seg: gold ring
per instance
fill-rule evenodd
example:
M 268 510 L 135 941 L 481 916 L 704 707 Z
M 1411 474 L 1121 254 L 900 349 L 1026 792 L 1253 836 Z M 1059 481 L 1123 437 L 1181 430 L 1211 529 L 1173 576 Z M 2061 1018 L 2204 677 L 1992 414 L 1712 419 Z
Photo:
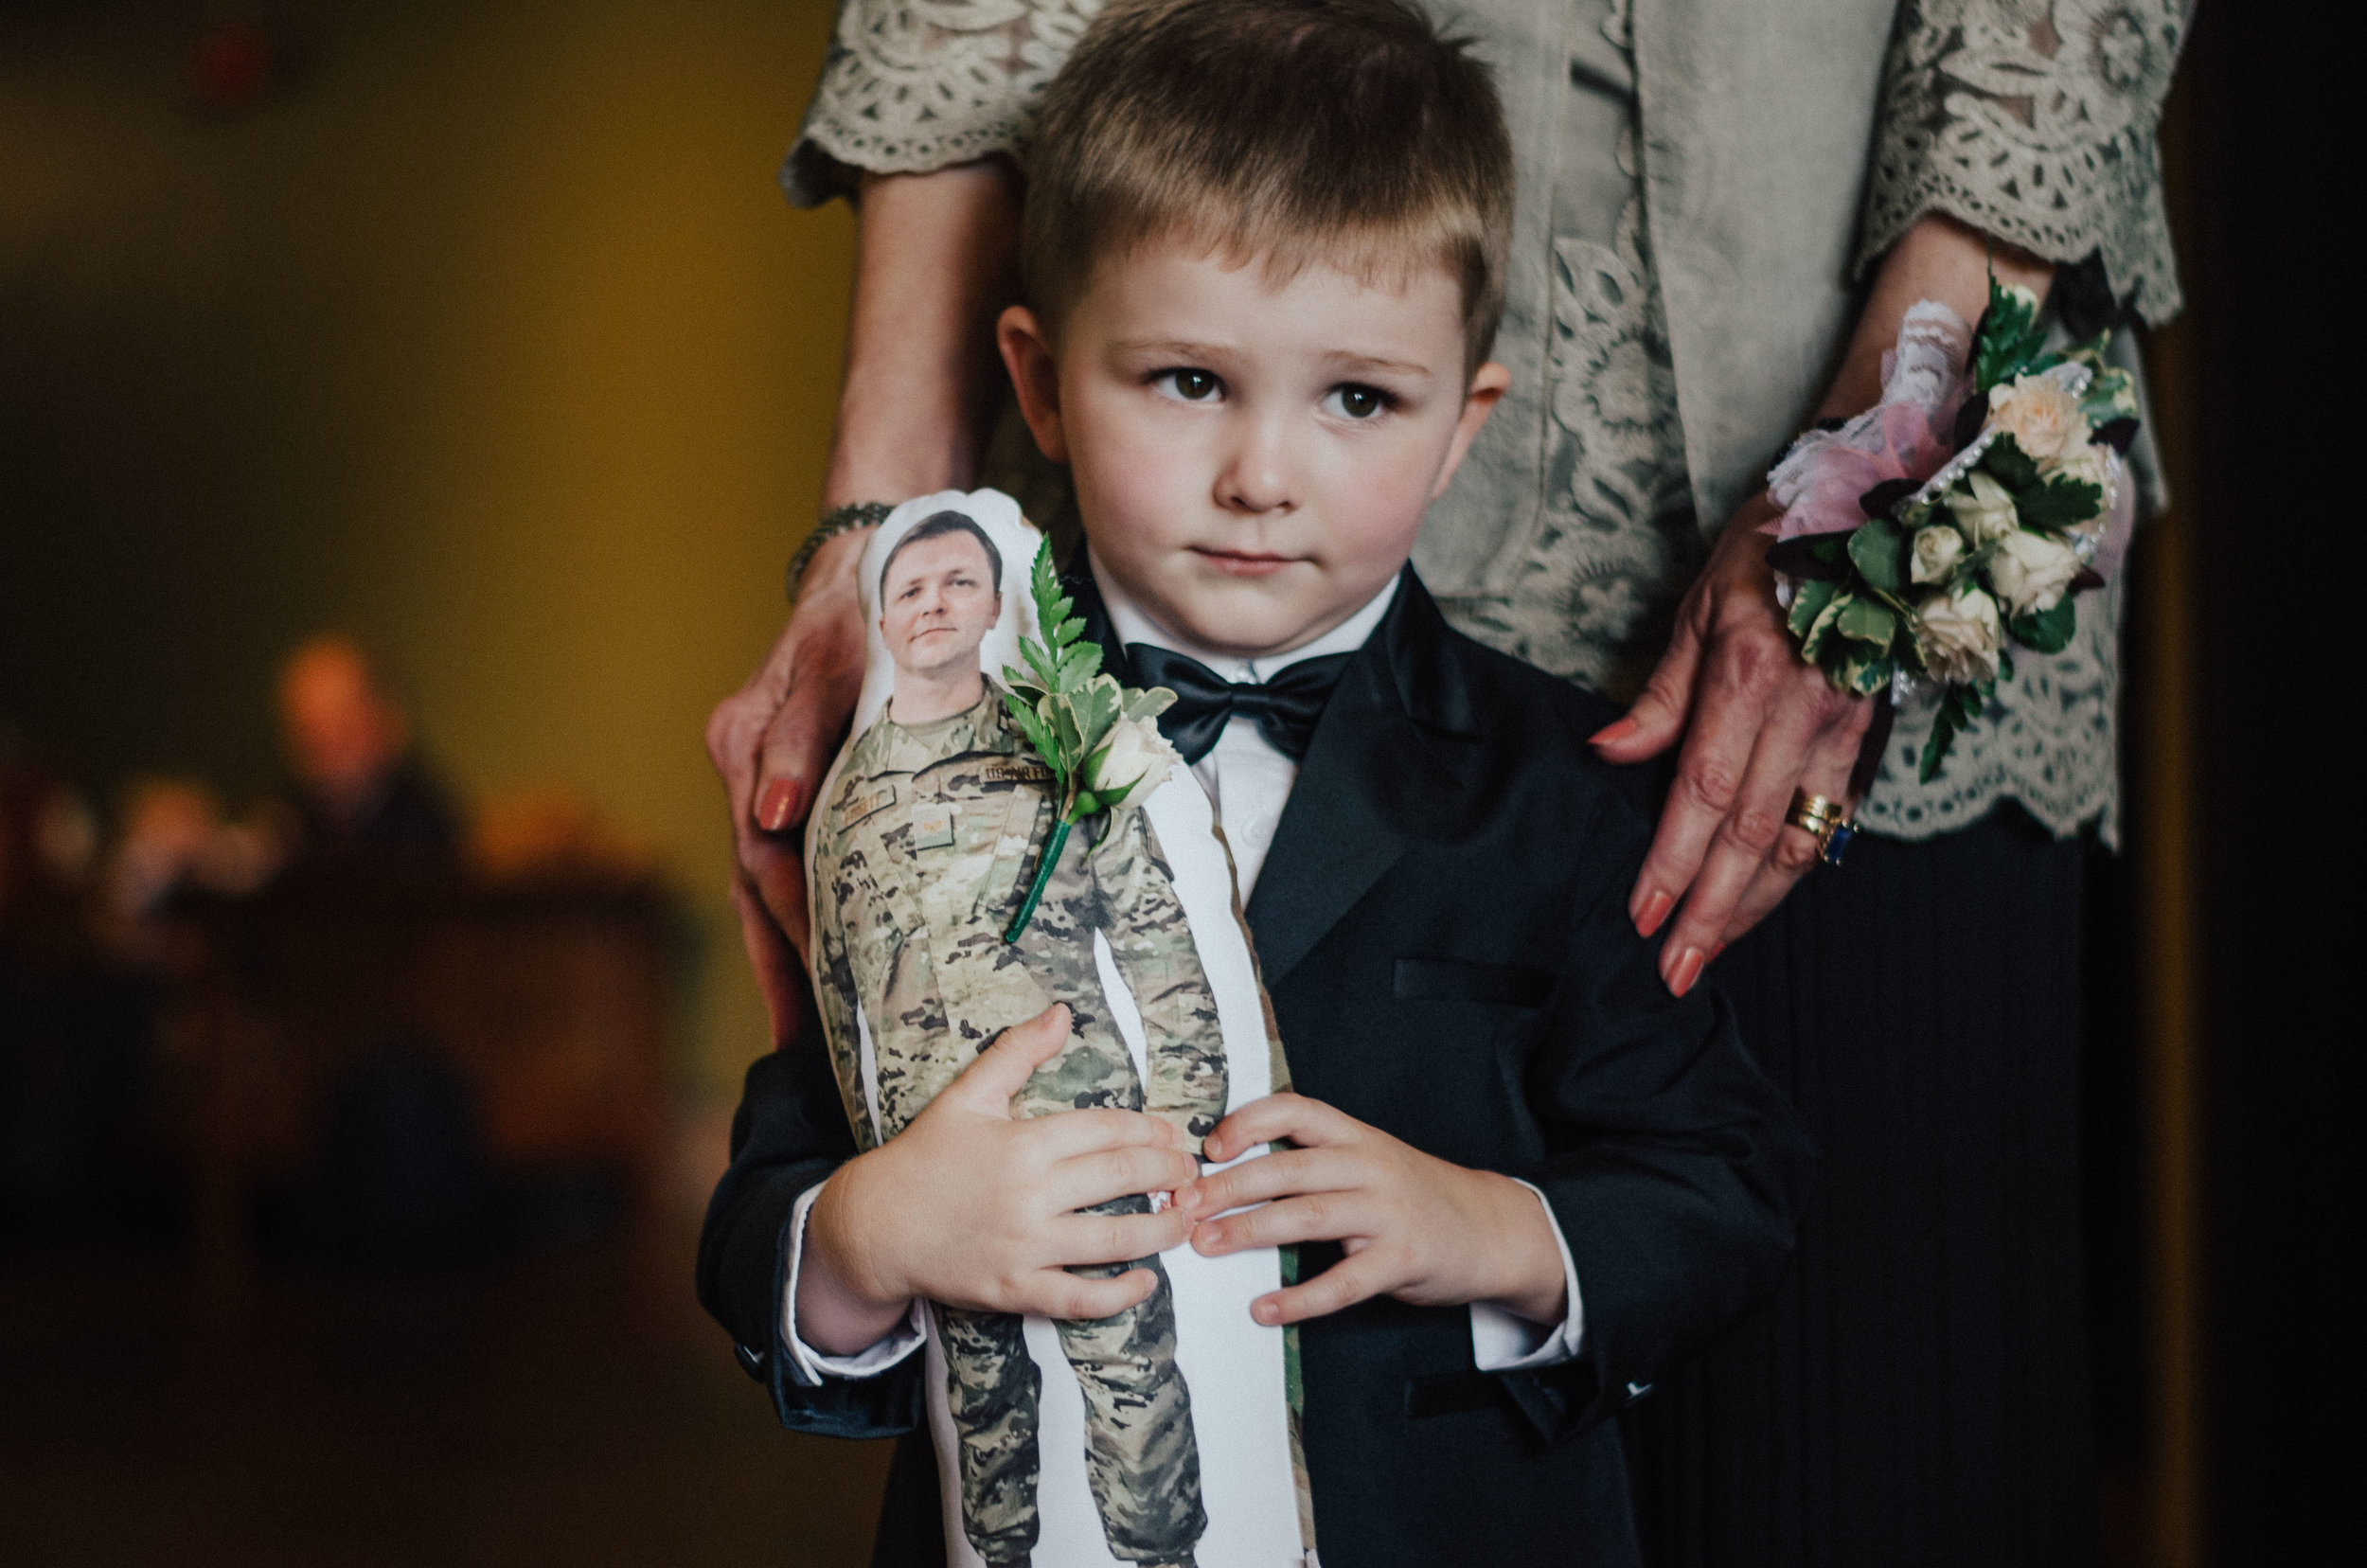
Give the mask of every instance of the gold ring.
M 1840 803 L 1802 789 L 1796 791 L 1786 819 L 1787 824 L 1807 832 L 1817 840 L 1820 863 L 1837 866 L 1855 834 L 1854 825 Z
M 1800 789 L 1794 793 L 1786 823 L 1821 837 L 1828 822 L 1841 820 L 1844 814 L 1839 804 L 1827 797 Z

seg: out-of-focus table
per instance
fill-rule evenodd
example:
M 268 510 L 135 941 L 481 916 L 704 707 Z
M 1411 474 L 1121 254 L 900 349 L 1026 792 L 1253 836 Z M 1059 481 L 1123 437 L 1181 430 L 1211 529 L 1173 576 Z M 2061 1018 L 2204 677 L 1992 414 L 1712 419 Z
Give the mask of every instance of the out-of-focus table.
M 186 900 L 170 916 L 191 937 L 168 1027 L 184 1070 L 198 1244 L 212 1272 L 235 1277 L 247 1263 L 249 1200 L 262 1184 L 295 1177 L 318 1158 L 333 1098 L 352 1072 L 391 1049 L 426 1054 L 449 1065 L 471 1092 L 488 1157 L 506 1171 L 607 1169 L 621 1177 L 634 1205 L 645 1209 L 660 1166 L 665 1127 L 665 1053 L 679 928 L 661 887 L 649 882 L 584 881 L 487 887 L 455 877 L 286 885 L 245 900 Z

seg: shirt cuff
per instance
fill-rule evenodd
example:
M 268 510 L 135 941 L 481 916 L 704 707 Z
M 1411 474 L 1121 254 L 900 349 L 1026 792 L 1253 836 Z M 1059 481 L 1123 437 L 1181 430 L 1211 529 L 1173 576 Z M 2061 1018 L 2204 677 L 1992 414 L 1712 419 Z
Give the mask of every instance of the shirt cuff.
M 1474 1363 L 1479 1371 L 1492 1373 L 1533 1369 L 1560 1363 L 1578 1357 L 1583 1340 L 1583 1306 L 1570 1248 L 1544 1193 L 1529 1183 L 1522 1183 L 1545 1207 L 1562 1266 L 1567 1308 L 1563 1321 L 1550 1327 L 1538 1325 L 1492 1303 L 1475 1302 L 1468 1306 Z
M 827 1183 L 819 1183 L 800 1195 L 792 1209 L 787 1286 L 781 1312 L 781 1334 L 789 1353 L 791 1381 L 805 1386 L 817 1386 L 827 1378 L 858 1379 L 879 1376 L 903 1361 L 926 1341 L 925 1306 L 917 1298 L 911 1303 L 905 1322 L 874 1344 L 849 1356 L 828 1356 L 814 1350 L 801 1340 L 796 1330 L 795 1312 L 803 1246 L 810 1207 Z

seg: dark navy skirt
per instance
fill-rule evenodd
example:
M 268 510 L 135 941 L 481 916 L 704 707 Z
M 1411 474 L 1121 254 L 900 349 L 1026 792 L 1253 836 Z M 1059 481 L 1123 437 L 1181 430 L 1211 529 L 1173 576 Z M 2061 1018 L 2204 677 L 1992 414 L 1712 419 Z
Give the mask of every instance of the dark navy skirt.
M 1784 1284 L 1767 1307 L 1625 1417 L 1639 1523 L 1654 1568 L 2079 1564 L 2094 1559 L 2096 1503 L 2080 1287 L 2080 951 L 2083 845 L 2056 839 L 2010 805 L 1972 828 L 1916 845 L 1860 837 L 1841 868 L 1821 868 L 1710 971 L 1734 1000 L 1747 1044 L 1803 1111 L 1821 1147 L 1818 1185 Z

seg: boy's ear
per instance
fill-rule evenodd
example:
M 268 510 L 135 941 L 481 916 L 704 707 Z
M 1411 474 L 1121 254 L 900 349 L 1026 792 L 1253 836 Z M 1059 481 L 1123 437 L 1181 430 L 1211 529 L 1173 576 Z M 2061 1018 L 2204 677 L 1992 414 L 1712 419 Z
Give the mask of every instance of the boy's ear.
M 1434 501 L 1443 493 L 1496 404 L 1509 388 L 1511 377 L 1507 368 L 1499 363 L 1487 362 L 1473 374 L 1447 457 L 1439 472 L 1430 498 Z
M 997 342 L 1024 418 L 1041 453 L 1049 461 L 1065 464 L 1068 459 L 1059 406 L 1057 359 L 1051 341 L 1032 310 L 1016 304 L 1006 310 L 997 323 Z

